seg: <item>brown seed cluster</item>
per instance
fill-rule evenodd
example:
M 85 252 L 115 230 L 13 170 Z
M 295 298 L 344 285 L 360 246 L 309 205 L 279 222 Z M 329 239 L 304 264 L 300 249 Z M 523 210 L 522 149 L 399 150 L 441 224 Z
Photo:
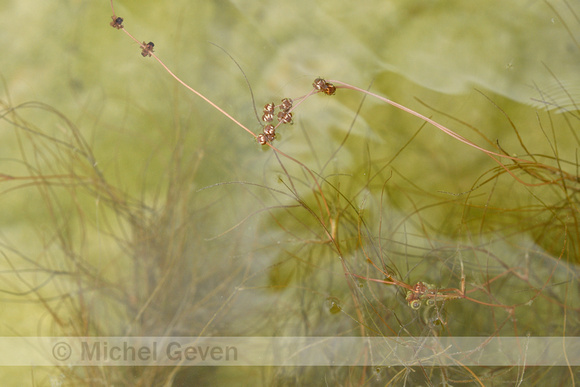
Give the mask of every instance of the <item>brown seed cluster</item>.
M 292 108 L 292 100 L 288 98 L 284 98 L 278 106 L 274 105 L 274 103 L 269 103 L 264 106 L 262 120 L 269 123 L 264 128 L 263 132 L 256 137 L 259 144 L 264 145 L 269 142 L 272 142 L 276 137 L 276 128 L 281 124 L 292 123 L 292 114 L 290 111 Z M 275 126 L 271 123 L 274 119 L 275 113 L 279 123 Z M 277 115 L 276 113 L 276 109 L 278 109 Z
M 145 57 L 149 56 L 150 57 L 152 52 L 154 52 L 153 47 L 154 47 L 154 43 L 152 42 L 147 43 L 143 42 L 143 49 L 141 53 L 142 56 Z
M 269 103 L 264 106 L 264 113 L 262 117 L 262 120 L 265 122 L 269 122 L 273 121 L 274 115 L 275 107 L 274 103 Z
M 324 79 L 320 78 L 316 78 L 313 83 L 313 86 L 316 90 L 321 91 L 328 95 L 334 95 L 336 91 L 336 87 L 331 83 L 326 82 Z
M 113 21 L 109 24 L 114 28 L 120 29 L 124 28 L 123 24 L 123 18 L 119 17 L 118 17 L 115 15 L 114 15 L 110 17 Z

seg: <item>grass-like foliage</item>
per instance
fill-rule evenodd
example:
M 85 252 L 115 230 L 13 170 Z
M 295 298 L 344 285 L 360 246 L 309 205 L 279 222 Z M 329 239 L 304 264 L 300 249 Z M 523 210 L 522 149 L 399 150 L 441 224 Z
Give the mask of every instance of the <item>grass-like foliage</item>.
M 386 97 L 392 73 L 368 74 L 368 84 L 355 86 L 332 77 L 290 80 L 298 95 L 279 95 L 252 88 L 253 81 L 232 53 L 212 44 L 212 55 L 231 65 L 245 95 L 236 95 L 250 113 L 237 119 L 235 102 L 216 103 L 185 80 L 163 60 L 163 46 L 131 35 L 133 20 L 123 17 L 111 0 L 110 24 L 132 47 L 135 61 L 145 61 L 162 87 L 177 86 L 174 111 L 164 112 L 169 122 L 157 143 L 135 138 L 135 147 L 144 148 L 140 167 L 132 170 L 130 157 L 109 158 L 103 151 L 114 143 L 103 144 L 87 135 L 87 130 L 47 103 L 11 101 L 9 81 L 0 111 L 3 142 L 13 144 L 0 161 L 0 194 L 7 223 L 23 225 L 0 233 L 3 301 L 12 308 L 27 308 L 38 318 L 24 331 L 11 327 L 14 334 L 81 336 L 449 336 L 520 337 L 580 335 L 578 269 L 580 259 L 579 180 L 580 113 L 574 93 L 547 65 L 545 71 L 559 88 L 548 93 L 538 85 L 531 105 L 518 104 L 490 91 L 470 90 L 468 97 L 439 94 L 402 79 L 399 83 L 423 92 L 409 96 L 404 104 Z M 490 385 L 501 384 L 572 385 L 578 372 L 572 367 L 424 367 L 413 364 L 406 367 L 317 367 L 291 368 L 113 367 L 61 368 L 54 373 L 32 370 L 34 385 L 56 380 L 63 385 L 216 385 L 247 379 L 263 385 Z M 125 114 L 143 118 L 142 136 L 158 124 L 154 107 L 138 100 Z M 574 37 L 580 23 L 563 16 L 560 7 L 545 5 L 569 32 L 571 50 L 580 50 Z M 115 84 L 140 82 L 119 68 Z M 192 116 L 183 117 L 183 95 L 191 96 Z M 109 134 L 124 126 L 100 118 Z M 467 97 L 469 109 L 455 108 Z M 204 125 L 195 116 L 213 117 Z

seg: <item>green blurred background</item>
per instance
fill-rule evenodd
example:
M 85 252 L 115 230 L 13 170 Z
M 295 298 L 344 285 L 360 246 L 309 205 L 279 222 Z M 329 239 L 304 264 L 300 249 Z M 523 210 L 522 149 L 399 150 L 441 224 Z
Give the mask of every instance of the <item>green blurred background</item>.
M 578 301 L 575 185 L 525 186 L 504 171 L 487 156 L 379 100 L 340 88 L 335 96 L 314 95 L 294 111 L 294 124 L 281 128 L 275 146 L 310 168 L 321 184 L 331 216 L 327 218 L 319 190 L 303 167 L 256 144 L 253 138 L 170 77 L 153 58 L 142 58 L 138 44 L 110 25 L 112 11 L 108 1 L 4 1 L 0 6 L 0 33 L 3 118 L 1 122 L 1 238 L 3 259 L 2 336 L 306 335 L 419 334 L 492 335 L 573 335 Z M 118 1 L 113 4 L 126 29 L 140 41 L 155 42 L 155 54 L 177 75 L 256 133 L 262 129 L 252 109 L 285 98 L 306 95 L 316 77 L 339 80 L 385 96 L 427 115 L 485 148 L 536 160 L 573 175 L 577 175 L 580 13 L 577 2 L 517 0 L 476 2 L 425 0 L 347 2 L 302 0 L 290 2 L 260 1 Z M 82 370 L 22 369 L 1 370 L 18 385 L 136 384 L 218 384 L 246 378 L 250 383 L 278 385 L 328 380 L 338 383 L 364 380 L 355 372 L 231 369 L 156 370 Z M 518 311 L 517 325 L 504 310 L 460 300 L 445 303 L 446 328 L 435 327 L 405 304 L 403 289 L 345 279 L 345 270 L 370 278 L 385 278 L 366 259 L 393 270 L 400 280 L 410 284 L 423 280 L 443 288 L 459 288 L 460 263 L 464 263 L 468 289 L 488 288 L 471 296 L 489 303 L 507 305 L 529 302 L 539 290 L 550 294 L 533 302 L 536 307 Z M 388 371 L 364 383 L 383 384 L 399 380 Z M 331 222 L 337 223 L 336 245 L 325 243 Z M 328 300 L 341 302 L 341 312 L 333 313 Z M 528 183 L 538 183 L 532 176 L 515 173 Z M 245 74 L 219 47 L 230 53 Z M 481 320 L 465 325 L 476 314 Z M 429 383 L 419 375 L 414 383 Z

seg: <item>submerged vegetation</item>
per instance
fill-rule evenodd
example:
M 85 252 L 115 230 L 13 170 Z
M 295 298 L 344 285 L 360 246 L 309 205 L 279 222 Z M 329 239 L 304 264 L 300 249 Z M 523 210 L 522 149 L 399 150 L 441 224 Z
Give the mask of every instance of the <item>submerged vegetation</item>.
M 7 144 L 0 171 L 4 224 L 0 240 L 5 336 L 199 336 L 528 337 L 580 335 L 578 269 L 580 254 L 578 133 L 580 122 L 576 93 L 546 64 L 545 75 L 559 86 L 548 90 L 537 84 L 528 105 L 514 101 L 498 90 L 475 89 L 461 95 L 441 94 L 434 85 L 424 87 L 389 70 L 364 76 L 368 85 L 353 86 L 330 76 L 283 80 L 293 86 L 259 90 L 254 81 L 261 78 L 227 50 L 225 57 L 213 44 L 203 48 L 208 64 L 195 63 L 197 72 L 211 75 L 209 98 L 177 75 L 188 71 L 161 61 L 164 44 L 138 38 L 132 46 L 108 48 L 109 56 L 118 61 L 134 61 L 147 70 L 136 76 L 121 66 L 106 76 L 113 79 L 113 106 L 84 103 L 81 119 L 58 111 L 56 103 L 14 101 L 7 80 L 0 113 L 3 141 Z M 576 367 L 430 367 L 410 366 L 272 367 L 69 367 L 27 370 L 35 385 L 58 382 L 62 385 L 214 385 L 245 379 L 266 385 L 294 385 L 312 381 L 334 385 L 546 384 L 568 385 L 576 381 Z M 580 55 L 576 34 L 580 23 L 562 12 L 574 8 L 568 3 L 545 3 L 543 9 L 558 21 L 569 48 Z M 118 39 L 139 20 L 138 13 L 111 3 L 110 28 Z M 11 313 L 28 317 L 22 326 L 7 318 Z M 175 45 L 178 56 L 191 56 L 179 40 Z M 405 8 L 406 12 L 427 12 L 417 1 L 417 9 Z M 136 90 L 122 94 L 134 82 Z

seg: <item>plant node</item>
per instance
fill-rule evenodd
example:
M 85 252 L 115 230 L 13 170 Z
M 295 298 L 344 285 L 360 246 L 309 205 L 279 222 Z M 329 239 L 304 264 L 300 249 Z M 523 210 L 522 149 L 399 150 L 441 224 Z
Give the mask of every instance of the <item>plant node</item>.
M 118 17 L 115 15 L 114 15 L 110 17 L 113 21 L 110 24 L 113 28 L 120 29 L 124 28 L 123 24 L 123 18 L 119 17 Z
M 331 83 L 326 82 L 324 79 L 320 78 L 316 78 L 313 83 L 313 87 L 318 91 L 321 91 L 328 95 L 334 95 L 336 91 L 336 87 Z
M 276 137 L 276 129 L 280 124 L 291 123 L 292 121 L 292 114 L 290 111 L 293 105 L 292 99 L 288 98 L 281 99 L 281 104 L 277 106 L 272 103 L 264 104 L 262 120 L 265 122 L 272 122 L 277 108 L 279 109 L 277 116 L 279 124 L 275 126 L 271 124 L 266 125 L 262 134 L 260 134 L 255 138 L 259 144 L 264 145 L 269 142 L 272 142 Z
M 411 289 L 406 292 L 406 300 L 411 308 L 415 310 L 419 309 L 423 301 L 428 308 L 435 306 L 436 302 L 461 298 L 464 293 L 464 286 L 462 281 L 462 290 L 454 289 L 448 289 L 438 290 L 436 286 L 419 280 Z
M 143 42 L 142 47 L 143 49 L 141 53 L 142 56 L 145 57 L 149 56 L 150 57 L 152 52 L 154 52 L 153 47 L 154 47 L 154 43 L 152 42 L 147 43 Z

